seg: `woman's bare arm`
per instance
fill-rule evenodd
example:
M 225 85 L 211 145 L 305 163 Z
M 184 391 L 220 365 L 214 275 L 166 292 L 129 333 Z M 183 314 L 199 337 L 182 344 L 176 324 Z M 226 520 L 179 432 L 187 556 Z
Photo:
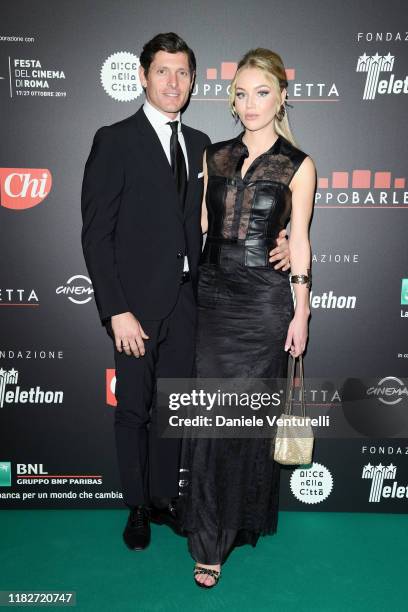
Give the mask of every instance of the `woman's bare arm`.
M 291 255 L 291 275 L 307 274 L 311 267 L 311 248 L 309 238 L 309 225 L 313 209 L 314 195 L 316 183 L 316 172 L 314 162 L 310 157 L 306 157 L 296 173 L 290 185 L 292 192 L 292 208 L 290 226 L 289 247 Z M 296 312 L 309 312 L 309 289 L 305 284 L 293 283 L 296 299 Z
M 292 191 L 292 211 L 291 215 L 289 245 L 291 256 L 291 271 L 292 275 L 304 274 L 308 275 L 311 269 L 311 250 L 309 238 L 309 226 L 313 208 L 316 179 L 316 172 L 314 164 L 310 157 L 306 157 L 293 178 L 290 187 Z M 310 315 L 309 290 L 308 284 L 293 283 L 296 302 L 294 316 L 289 326 L 285 344 L 285 350 L 289 350 L 293 357 L 297 357 L 305 351 L 308 335 L 308 320 Z

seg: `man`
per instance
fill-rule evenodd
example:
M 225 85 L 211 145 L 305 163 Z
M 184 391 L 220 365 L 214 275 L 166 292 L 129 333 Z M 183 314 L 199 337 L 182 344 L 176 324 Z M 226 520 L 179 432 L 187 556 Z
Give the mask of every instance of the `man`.
M 144 104 L 133 116 L 97 130 L 85 169 L 82 190 L 82 242 L 85 259 L 94 288 L 99 315 L 114 343 L 117 408 L 115 414 L 115 432 L 118 461 L 125 504 L 131 509 L 123 535 L 127 547 L 136 550 L 143 550 L 150 542 L 150 520 L 177 528 L 177 517 L 174 501 L 178 494 L 180 440 L 160 438 L 156 433 L 155 391 L 157 378 L 190 378 L 193 369 L 196 310 L 195 295 L 202 236 L 200 223 L 203 188 L 202 162 L 204 148 L 211 142 L 204 133 L 180 124 L 180 112 L 187 104 L 194 82 L 196 65 L 194 53 L 177 34 L 158 34 L 144 46 L 140 59 L 139 75 L 146 97 Z M 274 260 L 281 259 L 277 267 L 288 266 L 288 249 L 283 238 L 283 245 L 271 251 Z

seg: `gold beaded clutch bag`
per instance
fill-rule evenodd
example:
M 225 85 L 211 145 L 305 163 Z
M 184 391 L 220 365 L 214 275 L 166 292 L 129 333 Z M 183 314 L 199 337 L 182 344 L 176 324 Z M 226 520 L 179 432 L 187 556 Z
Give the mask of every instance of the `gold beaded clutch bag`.
M 313 431 L 310 422 L 310 418 L 306 417 L 305 409 L 304 390 L 303 363 L 302 354 L 299 358 L 300 382 L 301 408 L 301 416 L 292 415 L 293 401 L 294 375 L 296 362 L 296 358 L 291 355 L 290 360 L 287 383 L 285 407 L 278 422 L 276 435 L 274 439 L 274 460 L 279 463 L 285 465 L 297 465 L 310 464 L 312 459 L 314 440 Z

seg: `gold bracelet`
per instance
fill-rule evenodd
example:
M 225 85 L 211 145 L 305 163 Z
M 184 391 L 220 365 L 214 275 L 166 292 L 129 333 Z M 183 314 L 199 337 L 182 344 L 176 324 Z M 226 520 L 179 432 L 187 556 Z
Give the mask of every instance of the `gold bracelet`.
M 290 278 L 290 283 L 306 284 L 309 289 L 311 287 L 311 283 L 312 277 L 309 269 L 308 268 L 309 275 L 303 274 L 295 275 L 291 275 Z

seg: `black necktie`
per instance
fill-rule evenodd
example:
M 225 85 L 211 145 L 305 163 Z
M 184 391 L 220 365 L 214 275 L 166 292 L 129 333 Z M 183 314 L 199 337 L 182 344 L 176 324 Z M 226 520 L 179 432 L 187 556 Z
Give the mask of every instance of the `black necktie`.
M 171 166 L 180 198 L 183 211 L 184 209 L 185 198 L 187 186 L 187 175 L 185 159 L 181 146 L 178 139 L 178 121 L 168 122 L 172 130 L 170 142 L 170 148 Z

